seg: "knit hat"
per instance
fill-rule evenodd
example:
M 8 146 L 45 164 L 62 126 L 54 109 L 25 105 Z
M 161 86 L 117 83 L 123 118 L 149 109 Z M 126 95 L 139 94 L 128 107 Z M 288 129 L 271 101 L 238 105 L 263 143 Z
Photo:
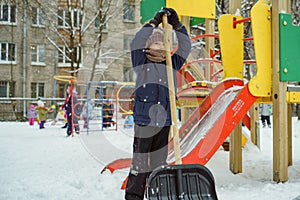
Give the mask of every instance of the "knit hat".
M 154 28 L 152 33 L 148 39 L 147 38 L 146 44 L 146 48 L 150 48 L 149 47 L 152 43 L 160 41 L 163 42 L 164 40 L 164 35 L 163 31 L 161 27 L 158 27 Z
M 44 103 L 40 100 L 39 99 L 37 103 L 38 107 L 44 107 Z

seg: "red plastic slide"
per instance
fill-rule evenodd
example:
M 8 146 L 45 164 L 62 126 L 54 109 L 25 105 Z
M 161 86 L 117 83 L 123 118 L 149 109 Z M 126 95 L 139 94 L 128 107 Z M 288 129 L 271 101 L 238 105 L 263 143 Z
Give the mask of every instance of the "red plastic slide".
M 230 79 L 222 81 L 216 88 L 214 88 L 210 95 L 205 98 L 201 104 L 190 116 L 187 121 L 183 124 L 179 130 L 182 164 L 200 164 L 205 165 L 219 148 L 236 126 L 243 118 L 252 105 L 256 101 L 257 97 L 255 97 L 249 92 L 248 85 L 244 85 L 243 81 L 239 79 Z M 131 159 L 127 158 L 128 159 L 118 159 L 107 165 L 102 171 L 102 172 L 108 169 L 112 172 L 119 169 L 130 167 Z M 168 164 L 174 164 L 173 140 L 169 142 L 169 147 Z

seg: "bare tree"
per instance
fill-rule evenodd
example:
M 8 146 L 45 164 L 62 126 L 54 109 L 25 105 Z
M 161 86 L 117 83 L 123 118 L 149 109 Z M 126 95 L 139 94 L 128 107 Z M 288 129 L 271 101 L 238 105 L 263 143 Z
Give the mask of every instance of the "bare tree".
M 92 47 L 93 49 L 91 53 L 94 55 L 92 65 L 90 70 L 91 72 L 88 81 L 93 81 L 97 64 L 102 51 L 103 33 L 106 31 L 105 28 L 110 19 L 113 17 L 114 13 L 111 9 L 112 2 L 116 4 L 119 0 L 95 0 L 87 3 L 85 0 L 63 0 L 53 1 L 36 0 L 30 1 L 30 5 L 37 6 L 43 10 L 43 13 L 48 26 L 44 29 L 44 33 L 51 44 L 56 48 L 59 53 L 59 59 L 64 59 L 64 61 L 70 65 L 70 69 L 66 72 L 73 76 L 77 76 L 83 61 L 82 47 L 89 45 L 84 40 L 85 37 L 90 37 L 89 31 L 94 33 L 93 38 L 95 38 Z M 94 31 L 95 25 L 98 30 L 97 32 Z
M 93 62 L 91 71 L 92 71 L 89 81 L 93 81 L 96 67 L 98 59 L 99 59 L 103 33 L 104 28 L 107 23 L 111 17 L 111 16 L 108 15 L 110 7 L 111 7 L 112 0 L 104 1 L 106 0 L 96 0 L 96 4 L 98 9 L 98 11 L 95 16 L 95 19 L 98 19 L 100 23 L 99 24 L 99 33 L 96 40 L 94 44 L 95 56 Z

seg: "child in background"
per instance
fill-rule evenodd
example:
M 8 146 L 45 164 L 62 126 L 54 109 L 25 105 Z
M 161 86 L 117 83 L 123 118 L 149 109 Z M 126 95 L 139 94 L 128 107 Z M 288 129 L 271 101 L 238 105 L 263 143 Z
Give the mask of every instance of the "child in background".
M 28 119 L 29 125 L 32 125 L 30 126 L 34 125 L 34 122 L 37 116 L 37 110 L 36 110 L 34 105 L 32 104 L 30 104 L 30 107 L 27 113 L 27 117 Z
M 44 125 L 46 121 L 47 108 L 45 107 L 44 103 L 40 100 L 39 99 L 37 103 L 38 105 L 36 109 L 38 111 L 38 115 L 40 123 L 39 124 L 39 128 L 41 129 L 45 128 Z
M 63 115 L 65 123 L 64 126 L 60 127 L 63 128 L 67 128 L 68 126 L 68 121 L 67 114 L 66 110 L 63 110 Z
M 88 126 L 89 119 L 91 118 L 91 113 L 93 109 L 94 105 L 94 101 L 91 99 L 89 100 L 84 104 L 82 114 L 81 113 L 82 118 L 84 121 L 84 126 L 82 127 L 86 128 L 90 128 Z
M 270 104 L 261 104 L 260 108 L 261 110 L 260 109 L 261 113 L 261 119 L 263 126 L 264 129 L 266 126 L 266 122 L 269 128 L 271 128 L 271 124 L 270 117 L 272 113 L 272 105 Z
M 60 108 L 58 112 L 57 113 L 56 117 L 51 124 L 52 125 L 56 125 L 56 124 L 59 120 L 63 120 L 64 124 L 65 123 L 63 127 L 60 128 L 67 128 L 68 125 L 67 120 L 66 111 Z
M 49 109 L 48 110 L 48 115 L 49 113 L 48 118 L 55 120 L 57 112 L 56 109 L 56 105 L 51 105 Z
M 110 101 L 112 100 L 106 99 L 103 103 L 103 128 L 107 128 L 113 126 L 114 126 L 114 121 L 112 120 L 114 111 L 114 107 L 113 102 Z
M 134 119 L 132 114 L 130 114 L 125 117 L 124 128 L 133 128 L 134 123 Z
M 73 128 L 73 124 L 74 122 L 74 127 L 76 134 L 79 134 L 80 129 L 79 126 L 78 121 L 78 117 L 73 114 L 76 114 L 75 109 L 75 107 L 78 101 L 77 98 L 77 93 L 75 89 L 75 88 L 72 87 L 72 85 L 68 85 L 67 90 L 67 95 L 65 100 L 61 107 L 62 108 L 66 110 L 68 126 L 67 129 L 67 136 L 70 136 L 72 133 Z M 73 110 L 74 112 L 71 111 Z

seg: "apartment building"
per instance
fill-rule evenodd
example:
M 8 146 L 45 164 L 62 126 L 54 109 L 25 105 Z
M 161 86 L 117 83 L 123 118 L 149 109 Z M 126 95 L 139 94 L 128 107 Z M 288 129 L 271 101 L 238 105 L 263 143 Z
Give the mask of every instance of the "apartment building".
M 14 97 L 27 98 L 47 98 L 64 97 L 67 82 L 53 79 L 55 75 L 62 76 L 76 76 L 78 81 L 83 84 L 87 81 L 133 81 L 134 77 L 131 67 L 129 53 L 129 45 L 135 33 L 140 26 L 139 17 L 139 1 L 135 0 L 119 0 L 103 1 L 107 4 L 97 0 L 86 1 L 74 0 L 70 1 L 64 0 L 49 1 L 43 0 L 36 0 L 30 1 L 24 0 L 6 1 L 1 1 L 0 8 L 0 44 L 1 48 L 0 61 L 0 98 Z M 24 104 L 16 106 L 28 106 Z M 22 110 L 22 108 L 16 108 L 15 109 Z

